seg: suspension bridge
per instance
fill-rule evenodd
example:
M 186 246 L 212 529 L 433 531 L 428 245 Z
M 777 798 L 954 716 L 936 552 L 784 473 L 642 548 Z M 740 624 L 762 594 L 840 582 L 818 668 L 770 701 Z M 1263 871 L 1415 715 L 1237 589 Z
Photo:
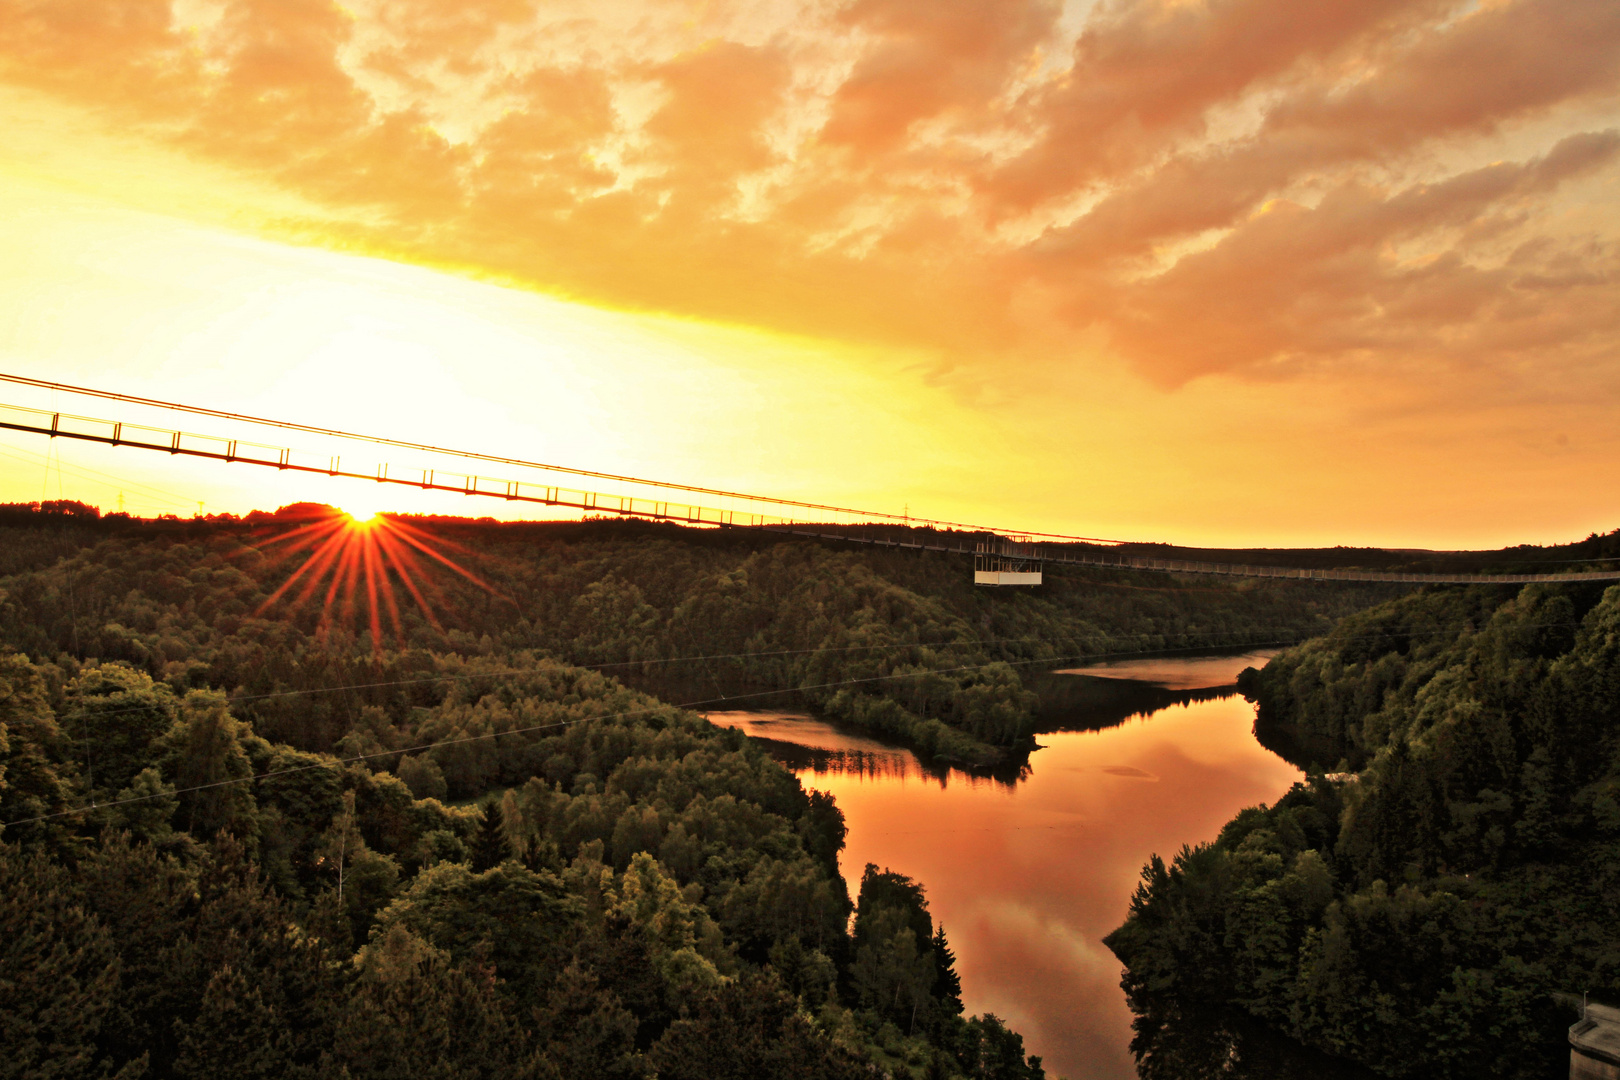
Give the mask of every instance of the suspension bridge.
M 1173 574 L 1350 582 L 1424 584 L 1521 584 L 1539 582 L 1620 581 L 1620 567 L 1559 572 L 1493 573 L 1406 572 L 1352 567 L 1332 568 L 1292 567 L 1167 558 L 1126 551 L 1126 541 L 1059 534 L 1033 533 L 693 486 L 458 450 L 235 413 L 1 373 L 0 381 L 110 402 L 206 417 L 218 422 L 305 434 L 392 450 L 452 457 L 482 470 L 478 472 L 407 466 L 302 450 L 295 447 L 0 402 L 0 429 L 186 457 L 495 499 L 515 503 L 707 527 L 756 530 L 831 541 L 972 556 L 976 584 L 1007 586 L 1039 585 L 1046 565 L 1092 567 Z M 481 471 L 487 466 L 497 472 L 527 471 L 641 488 L 651 494 L 628 494 L 509 478 Z

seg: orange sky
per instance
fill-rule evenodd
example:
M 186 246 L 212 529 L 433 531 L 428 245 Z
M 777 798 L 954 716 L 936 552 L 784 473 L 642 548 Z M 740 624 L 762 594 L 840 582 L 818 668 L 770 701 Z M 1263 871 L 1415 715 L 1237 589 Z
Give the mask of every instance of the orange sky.
M 1044 529 L 1194 542 L 1465 546 L 1574 538 L 1620 525 L 1620 347 L 1620 5 L 1592 0 L 1075 3 L 882 0 L 729 3 L 199 2 L 0 2 L 0 359 L 5 370 L 475 447 L 712 485 Z M 291 495 L 342 501 L 321 486 L 70 446 L 47 483 L 41 441 L 0 439 L 0 499 L 161 487 L 180 503 L 239 509 Z

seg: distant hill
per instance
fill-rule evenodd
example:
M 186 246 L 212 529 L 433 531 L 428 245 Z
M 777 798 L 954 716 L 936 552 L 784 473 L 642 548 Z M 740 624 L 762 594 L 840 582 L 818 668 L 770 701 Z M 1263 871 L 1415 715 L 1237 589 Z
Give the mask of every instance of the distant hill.
M 1400 591 L 1398 587 L 1278 581 L 1186 579 L 1097 568 L 1053 567 L 1042 587 L 1030 590 L 976 588 L 963 556 L 808 540 L 757 531 L 701 529 L 623 520 L 524 524 L 422 516 L 385 519 L 412 571 L 378 557 L 377 599 L 356 579 L 346 581 L 341 602 L 325 583 L 301 605 L 294 602 L 312 579 L 331 580 L 335 567 L 309 570 L 316 551 L 300 539 L 347 521 L 319 504 L 296 504 L 271 514 L 149 521 L 61 514 L 48 508 L 10 514 L 4 570 L 12 574 L 0 629 L 16 647 L 47 656 L 62 652 L 122 659 L 169 679 L 180 656 L 208 684 L 245 697 L 329 679 L 361 683 L 361 671 L 393 671 L 415 650 L 491 655 L 527 650 L 590 666 L 671 702 L 810 707 L 895 738 L 941 760 L 988 767 L 1017 763 L 1040 727 L 1042 708 L 1025 675 L 1065 662 L 1111 654 L 1215 649 L 1297 641 Z M 281 718 L 273 705 L 243 705 L 244 715 L 273 736 L 314 751 L 329 749 L 353 717 Z M 284 673 L 258 659 L 258 640 L 273 628 L 304 661 Z M 307 572 L 295 590 L 268 604 L 288 579 Z

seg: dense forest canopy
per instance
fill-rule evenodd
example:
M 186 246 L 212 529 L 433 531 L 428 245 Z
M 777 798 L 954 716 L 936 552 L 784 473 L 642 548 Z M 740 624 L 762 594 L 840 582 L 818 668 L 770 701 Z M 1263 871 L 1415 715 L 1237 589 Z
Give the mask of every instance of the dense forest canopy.
M 932 928 L 920 886 L 869 867 L 856 921 L 836 863 L 845 830 L 838 809 L 736 736 L 587 671 L 538 660 L 529 678 L 496 680 L 502 704 L 518 711 L 555 709 L 548 734 L 523 746 L 545 769 L 470 806 L 417 797 L 399 774 L 270 743 L 233 716 L 217 690 L 174 691 L 125 664 L 37 665 L 12 652 L 0 659 L 0 814 L 9 824 L 0 841 L 0 1036 L 9 1050 L 0 1075 L 622 1077 L 867 1076 L 872 1064 L 894 1074 L 1021 1078 L 1043 1075 L 1018 1038 L 992 1016 L 964 1019 L 945 932 Z M 427 769 L 411 778 L 429 786 L 444 781 Z
M 1278 581 L 1194 581 L 1090 569 L 1031 591 L 976 589 L 960 556 L 847 548 L 741 531 L 695 530 L 620 521 L 536 524 L 396 519 L 411 543 L 434 548 L 433 557 L 403 543 L 401 565 L 384 564 L 382 596 L 335 597 L 325 583 L 299 605 L 318 554 L 295 537 L 330 508 L 303 506 L 245 520 L 139 523 L 72 516 L 58 528 L 5 528 L 0 638 L 35 656 L 69 655 L 123 660 L 174 686 L 222 688 L 259 734 L 309 750 L 330 751 L 353 729 L 362 706 L 379 706 L 400 729 L 434 691 L 402 689 L 333 692 L 292 705 L 273 695 L 367 683 L 398 684 L 433 674 L 435 655 L 498 657 L 532 652 L 595 668 L 670 702 L 687 703 L 744 698 L 746 704 L 807 706 L 871 728 L 943 760 L 982 766 L 1016 761 L 1030 746 L 1040 710 L 1025 676 L 1045 665 L 1111 653 L 1222 647 L 1298 640 L 1393 592 L 1389 587 Z M 13 512 L 8 519 L 37 522 L 42 515 Z
M 1030 672 L 1090 655 L 1301 640 L 1391 592 L 1293 582 L 1204 582 L 1107 571 L 1052 577 L 1039 591 L 977 590 L 957 558 L 613 521 L 547 525 L 389 518 L 368 533 L 318 505 L 236 519 L 142 522 L 67 504 L 0 508 L 0 875 L 0 967 L 24 976 L 0 985 L 1 1075 L 30 1075 L 50 1060 L 66 1075 L 697 1077 L 849 1076 L 1035 1078 L 1043 1072 L 996 1016 L 964 1018 L 952 950 L 920 883 L 869 865 L 852 902 L 837 863 L 845 835 L 841 812 L 747 742 L 679 706 L 711 701 L 807 706 L 899 739 L 940 760 L 986 765 L 1017 761 L 1042 719 Z
M 1431 589 L 1347 618 L 1330 633 L 1245 673 L 1239 686 L 1260 705 L 1256 731 L 1312 769 L 1310 778 L 1272 806 L 1245 810 L 1212 842 L 1148 864 L 1126 923 L 1108 941 L 1128 967 L 1124 985 L 1138 1015 L 1136 1045 L 1146 1077 L 1191 1075 L 1212 1050 L 1206 1033 L 1183 1018 L 1209 1005 L 1233 1008 L 1293 1038 L 1389 1077 L 1549 1077 L 1567 1070 L 1567 993 L 1620 1002 L 1620 586 Z
M 513 553 L 481 554 L 448 537 L 439 542 L 493 588 L 446 568 L 415 583 L 435 600 L 387 645 L 326 610 L 268 610 L 264 601 L 295 570 L 237 525 L 104 532 L 78 514 L 63 527 L 9 528 L 1 545 L 12 570 L 0 583 L 0 1008 L 1 1075 L 206 1076 L 821 1077 L 885 1075 L 1033 1079 L 1045 1074 L 996 1016 L 964 1017 L 952 951 L 917 882 L 868 866 L 853 904 L 838 868 L 844 819 L 830 797 L 810 791 L 746 740 L 605 674 L 545 655 L 511 594 L 559 587 L 554 577 L 527 583 Z M 589 569 L 549 640 L 594 630 L 583 647 L 613 658 L 643 628 L 642 605 L 596 604 Z

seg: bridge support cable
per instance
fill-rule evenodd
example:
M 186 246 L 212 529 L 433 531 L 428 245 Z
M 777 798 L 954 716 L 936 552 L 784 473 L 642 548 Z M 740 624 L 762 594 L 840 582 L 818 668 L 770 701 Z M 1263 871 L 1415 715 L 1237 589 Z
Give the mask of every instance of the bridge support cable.
M 693 525 L 754 530 L 824 540 L 976 557 L 977 583 L 1037 585 L 1043 564 L 1176 574 L 1370 583 L 1439 584 L 1506 584 L 1620 581 L 1620 569 L 1550 573 L 1425 573 L 1336 568 L 1318 569 L 1182 560 L 1137 555 L 1103 545 L 1125 543 L 1063 536 L 1059 542 L 1034 543 L 1034 537 L 1056 534 L 1018 534 L 971 526 L 948 528 L 945 523 L 910 518 L 911 526 L 896 523 L 901 516 L 740 495 L 756 503 L 838 512 L 858 519 L 853 522 L 808 522 L 785 516 L 548 485 L 432 469 L 393 469 L 385 462 L 370 467 L 344 466 L 341 456 L 319 457 L 289 448 L 0 403 L 0 429 L 268 468 L 553 507 Z M 696 492 L 700 489 L 635 480 L 648 486 Z M 995 581 L 981 580 L 979 573 L 998 575 Z M 444 451 L 467 459 L 482 456 Z M 542 468 L 511 459 L 511 464 Z
M 453 473 L 435 469 L 391 470 L 387 462 L 372 467 L 346 466 L 341 456 L 319 458 L 288 448 L 9 405 L 0 403 L 0 428 L 107 445 L 162 451 L 170 455 L 263 466 L 279 470 L 315 474 L 466 495 L 480 495 L 508 501 L 709 526 L 757 527 L 793 521 L 787 517 L 516 481 L 482 475 Z
M 864 522 L 920 526 L 959 531 L 995 533 L 992 527 L 809 502 L 647 479 L 468 451 L 236 413 L 0 372 L 0 381 L 56 393 L 120 402 L 135 406 L 207 417 L 222 421 L 297 432 L 322 437 L 497 464 L 504 466 L 647 487 L 663 491 L 676 491 L 774 507 L 813 511 L 856 519 Z M 1033 537 L 1070 542 L 1113 544 L 1125 541 L 1051 533 L 1030 533 Z M 766 515 L 783 521 L 804 520 L 807 515 Z M 0 411 L 13 407 L 0 405 Z M 37 409 L 24 411 L 55 412 Z M 671 515 L 670 520 L 685 520 Z

